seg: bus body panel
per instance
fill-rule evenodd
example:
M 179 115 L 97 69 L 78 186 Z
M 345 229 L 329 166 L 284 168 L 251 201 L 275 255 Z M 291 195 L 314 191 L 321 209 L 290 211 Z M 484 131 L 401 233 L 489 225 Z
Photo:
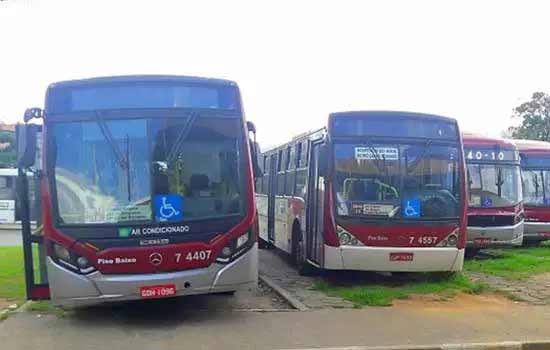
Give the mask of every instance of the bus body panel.
M 54 218 L 55 194 L 50 181 L 53 176 L 48 165 L 48 134 L 51 123 L 71 121 L 71 115 L 46 115 L 43 130 L 42 167 L 44 171 L 41 186 L 43 229 L 43 243 L 48 256 L 45 263 L 48 273 L 49 290 L 53 304 L 73 306 L 91 305 L 107 301 L 118 301 L 140 299 L 139 287 L 176 284 L 176 296 L 183 295 L 232 291 L 257 287 L 257 222 L 251 152 L 246 123 L 239 91 L 235 83 L 229 81 L 186 77 L 158 76 L 135 76 L 127 77 L 101 78 L 50 84 L 46 99 L 46 111 L 57 108 L 50 99 L 53 89 L 93 88 L 95 84 L 114 83 L 116 87 L 132 86 L 132 82 L 155 85 L 168 83 L 187 84 L 207 89 L 212 83 L 216 87 L 235 89 L 235 110 L 243 137 L 242 144 L 242 165 L 243 186 L 240 195 L 246 202 L 246 209 L 238 223 L 206 242 L 200 241 L 177 244 L 154 243 L 143 246 L 114 247 L 99 249 L 85 239 L 71 237 L 70 226 L 59 226 Z M 54 243 L 69 250 L 73 254 L 87 258 L 94 271 L 86 274 L 73 271 L 53 259 Z M 249 237 L 239 255 L 224 262 L 215 261 L 221 256 L 222 248 L 234 243 L 244 235 Z M 111 226 L 118 228 L 135 228 L 143 225 L 119 222 Z M 185 220 L 158 224 L 166 226 L 188 225 Z M 150 258 L 155 254 L 160 255 L 162 263 L 156 264 Z M 143 239 L 170 238 L 165 235 L 150 235 Z M 155 226 L 158 222 L 152 221 L 145 225 Z M 41 291 L 45 285 L 33 286 Z M 78 111 L 74 118 L 82 118 Z M 122 103 L 133 100 L 127 97 Z M 31 290 L 27 298 L 33 298 Z M 86 112 L 94 113 L 93 108 Z
M 294 254 L 293 247 L 297 244 L 303 244 L 305 260 L 316 267 L 334 270 L 342 269 L 372 271 L 431 271 L 458 271 L 462 269 L 464 254 L 466 223 L 465 163 L 462 148 L 462 138 L 455 120 L 439 116 L 397 112 L 349 112 L 330 114 L 328 127 L 297 136 L 287 143 L 263 152 L 264 178 L 257 183 L 257 199 L 260 222 L 260 237 L 266 241 L 272 241 L 275 247 L 289 254 Z M 336 142 L 331 132 L 331 125 L 335 119 L 348 114 L 357 119 L 364 119 L 363 129 L 368 129 L 368 120 L 373 116 L 378 119 L 378 128 L 387 119 L 395 117 L 398 122 L 422 120 L 422 126 L 437 139 L 436 144 L 455 148 L 454 157 L 445 152 L 440 159 L 454 161 L 454 168 L 442 168 L 459 176 L 452 178 L 460 198 L 456 203 L 457 209 L 456 214 L 444 220 L 401 220 L 393 221 L 376 218 L 375 224 L 366 220 L 344 220 L 336 214 L 335 170 L 330 167 L 329 174 L 321 176 L 317 169 L 319 158 L 319 145 L 326 146 Z M 267 226 L 269 222 L 268 195 L 273 192 L 274 180 L 276 186 L 284 186 L 284 191 L 277 191 L 275 211 L 271 222 L 275 223 L 274 238 L 269 236 Z M 408 136 L 389 138 L 387 142 L 409 142 L 429 148 L 432 139 Z M 350 233 L 359 245 L 342 245 L 338 234 L 342 228 Z M 361 144 L 362 135 L 354 135 L 340 143 L 353 139 Z M 329 155 L 329 163 L 332 167 L 333 148 L 325 147 Z M 451 128 L 438 131 L 434 125 L 451 125 Z M 402 256 L 413 256 L 413 261 L 399 260 Z M 307 163 L 300 154 L 307 147 Z M 451 237 L 455 245 L 447 245 L 446 237 Z M 302 171 L 308 176 L 306 181 L 300 180 Z M 300 228 L 297 236 L 298 243 L 292 229 Z
M 541 141 L 527 140 L 511 140 L 518 148 L 520 153 L 524 191 L 524 208 L 525 212 L 524 237 L 524 242 L 538 242 L 550 239 L 550 206 L 547 199 L 543 198 L 538 203 L 534 204 L 529 200 L 529 196 L 532 189 L 526 188 L 527 183 L 526 179 L 533 171 L 539 176 L 546 176 L 548 171 L 550 171 L 550 143 Z M 543 187 L 546 180 L 541 178 L 542 186 Z M 541 188 L 546 198 L 545 192 L 545 188 Z M 542 198 L 533 198 L 537 200 Z
M 408 247 L 378 247 L 348 246 L 334 247 L 326 245 L 324 246 L 325 261 L 324 268 L 332 270 L 352 270 L 371 271 L 394 272 L 426 272 L 449 271 L 462 271 L 464 256 L 464 249 L 443 247 L 420 248 Z M 400 259 L 393 258 L 394 256 L 399 257 L 408 257 Z
M 204 268 L 170 272 L 145 274 L 121 274 L 105 275 L 98 271 L 85 276 L 73 272 L 55 263 L 49 257 L 47 262 L 48 274 L 52 299 L 55 305 L 78 307 L 87 306 L 103 302 L 125 301 L 142 299 L 140 292 L 140 287 L 164 285 L 175 285 L 177 296 L 244 290 L 254 288 L 257 283 L 257 263 L 258 255 L 256 243 L 253 248 L 232 262 L 226 265 L 216 263 Z
M 468 205 L 467 247 L 476 248 L 482 248 L 492 246 L 517 246 L 523 244 L 524 228 L 524 211 L 521 185 L 519 155 L 518 150 L 514 143 L 507 140 L 466 133 L 463 135 L 467 166 L 479 167 L 481 190 L 479 196 L 479 203 Z M 510 203 L 501 195 L 487 191 L 493 198 L 486 200 L 482 198 L 484 181 L 481 177 L 482 166 L 496 169 L 507 168 L 517 170 L 515 175 L 503 178 L 500 186 L 506 186 L 517 182 L 517 186 L 509 196 L 516 198 L 515 203 Z M 493 206 L 493 200 L 497 201 L 502 200 L 508 204 Z M 472 190 L 469 191 L 469 199 L 473 202 Z M 472 176 L 469 168 L 468 175 L 471 182 Z M 490 198 L 489 194 L 485 194 L 486 198 Z

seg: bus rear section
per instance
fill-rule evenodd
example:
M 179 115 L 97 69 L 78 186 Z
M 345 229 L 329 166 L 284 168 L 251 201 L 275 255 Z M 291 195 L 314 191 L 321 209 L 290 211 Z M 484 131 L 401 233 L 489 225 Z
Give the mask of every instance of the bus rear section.
M 475 251 L 477 249 L 494 246 L 517 246 L 522 244 L 523 240 L 524 220 L 519 155 L 516 145 L 506 140 L 471 134 L 464 134 L 464 152 L 466 157 L 468 176 L 468 188 L 469 192 L 468 213 L 467 246 Z
M 241 106 L 240 94 L 235 83 L 222 80 L 168 76 L 131 76 L 93 79 L 52 84 L 48 89 L 43 117 L 42 203 L 43 231 L 33 234 L 24 228 L 24 237 L 28 298 L 35 299 L 50 297 L 57 305 L 82 306 L 104 302 L 181 296 L 185 295 L 235 291 L 244 288 L 255 288 L 257 280 L 257 246 L 256 213 L 254 204 L 252 162 L 255 149 L 249 137 Z M 39 242 L 46 254 L 47 283 L 34 284 L 31 242 Z M 32 165 L 21 161 L 20 166 L 26 168 Z
M 403 112 L 369 111 L 336 113 L 330 115 L 328 128 L 301 136 L 263 155 L 265 160 L 272 158 L 275 169 L 265 168 L 261 196 L 274 204 L 271 211 L 260 212 L 260 217 L 265 216 L 266 228 L 260 223 L 260 237 L 266 237 L 270 243 L 290 253 L 302 271 L 311 266 L 335 270 L 402 271 L 457 271 L 463 268 L 466 220 L 465 172 L 460 133 L 455 120 L 437 116 Z M 297 147 L 308 152 L 307 161 L 294 164 L 296 171 L 286 170 L 284 154 L 297 154 Z M 307 180 L 301 191 L 301 184 L 298 164 L 304 167 Z M 277 192 L 281 183 L 286 184 L 290 178 L 290 190 Z M 276 160 L 283 155 L 281 168 Z M 290 156 L 290 162 L 299 158 Z
M 512 140 L 519 150 L 521 162 L 523 191 L 523 200 L 525 213 L 524 232 L 523 239 L 524 243 L 536 243 L 550 239 L 550 143 L 541 141 L 521 140 Z

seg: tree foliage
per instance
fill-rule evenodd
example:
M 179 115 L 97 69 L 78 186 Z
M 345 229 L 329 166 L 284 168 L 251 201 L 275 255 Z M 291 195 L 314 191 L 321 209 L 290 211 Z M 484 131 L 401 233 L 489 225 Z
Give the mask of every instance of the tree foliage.
M 523 103 L 514 109 L 513 117 L 521 120 L 521 124 L 516 127 L 510 127 L 509 130 L 513 138 L 518 139 L 526 139 L 546 141 L 550 141 L 550 95 L 542 92 L 535 92 L 529 101 Z
M 0 144 L 4 146 L 0 150 L 0 168 L 4 168 L 15 167 L 16 163 L 16 154 L 15 141 L 15 137 L 14 133 L 6 131 L 0 131 Z

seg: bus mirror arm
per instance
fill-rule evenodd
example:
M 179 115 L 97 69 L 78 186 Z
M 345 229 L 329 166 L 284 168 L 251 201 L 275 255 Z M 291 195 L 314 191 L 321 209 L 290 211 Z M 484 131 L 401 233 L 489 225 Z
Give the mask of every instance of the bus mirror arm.
M 37 135 L 41 128 L 41 125 L 31 124 L 17 124 L 16 128 L 17 158 L 17 164 L 18 168 L 23 169 L 29 168 L 35 164 L 36 157 L 37 151 Z
M 328 149 L 326 144 L 324 144 L 320 146 L 319 151 L 319 158 L 318 162 L 319 174 L 320 176 L 325 177 L 328 175 L 329 168 Z
M 249 133 L 252 132 L 253 138 L 249 140 L 251 155 L 253 171 L 254 178 L 259 178 L 263 177 L 263 172 L 259 165 L 258 158 L 260 153 L 260 149 L 259 145 L 256 141 L 256 128 L 254 123 L 250 121 L 246 121 L 246 126 Z

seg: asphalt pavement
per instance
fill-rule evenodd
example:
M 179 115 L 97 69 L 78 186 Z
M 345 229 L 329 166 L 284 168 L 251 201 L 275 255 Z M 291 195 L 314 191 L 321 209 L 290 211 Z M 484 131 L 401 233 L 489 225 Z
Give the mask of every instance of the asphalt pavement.
M 513 304 L 453 308 L 451 301 L 446 308 L 436 307 L 418 308 L 402 307 L 351 309 L 328 309 L 305 311 L 252 312 L 218 310 L 196 310 L 183 301 L 163 300 L 164 301 L 135 303 L 113 308 L 92 308 L 70 313 L 62 317 L 27 311 L 14 314 L 0 324 L 0 349 L 62 350 L 113 349 L 122 350 L 161 349 L 283 349 L 321 347 L 407 345 L 414 344 L 434 344 L 534 340 L 544 340 L 550 338 L 550 307 Z
M 21 231 L 19 230 L 8 230 L 0 229 L 0 246 L 17 246 L 22 244 Z

